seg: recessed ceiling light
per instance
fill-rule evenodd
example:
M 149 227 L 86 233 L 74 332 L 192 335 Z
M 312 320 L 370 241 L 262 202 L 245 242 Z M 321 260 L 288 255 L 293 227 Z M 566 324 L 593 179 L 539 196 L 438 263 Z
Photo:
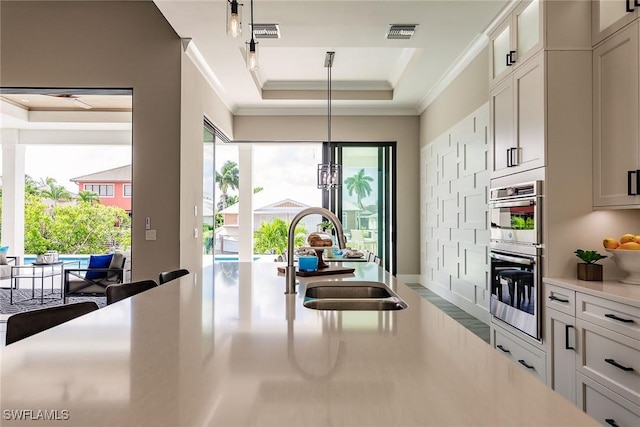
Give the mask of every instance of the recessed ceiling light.
M 402 40 L 411 39 L 415 32 L 416 28 L 418 24 L 391 24 L 386 35 L 386 38 L 392 40 Z

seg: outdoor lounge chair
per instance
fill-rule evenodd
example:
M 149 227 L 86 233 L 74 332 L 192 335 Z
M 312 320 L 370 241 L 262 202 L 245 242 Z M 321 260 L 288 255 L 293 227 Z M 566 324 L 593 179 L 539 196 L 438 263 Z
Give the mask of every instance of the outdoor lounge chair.
M 69 297 L 83 297 L 87 296 L 94 297 L 106 297 L 106 287 L 113 284 L 118 284 L 123 282 L 124 272 L 124 267 L 126 259 L 122 253 L 115 253 L 111 258 L 108 266 L 98 268 L 92 267 L 92 259 L 90 258 L 89 266 L 85 269 L 65 269 L 64 274 L 63 302 L 66 303 Z

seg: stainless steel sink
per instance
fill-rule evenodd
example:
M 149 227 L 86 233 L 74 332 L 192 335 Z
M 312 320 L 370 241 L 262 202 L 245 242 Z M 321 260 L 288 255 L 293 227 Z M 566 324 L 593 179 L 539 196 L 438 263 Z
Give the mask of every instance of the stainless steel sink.
M 406 308 L 407 304 L 383 283 L 379 282 L 364 281 L 332 282 L 314 282 L 308 284 L 305 294 L 305 299 L 303 305 L 308 308 L 323 310 L 372 310 L 376 311 L 387 310 L 400 310 Z

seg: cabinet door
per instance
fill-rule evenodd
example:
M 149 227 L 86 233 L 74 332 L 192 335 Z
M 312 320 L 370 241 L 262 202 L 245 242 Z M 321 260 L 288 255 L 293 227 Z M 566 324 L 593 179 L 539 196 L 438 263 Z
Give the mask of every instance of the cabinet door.
M 543 2 L 536 0 L 532 0 L 527 2 L 525 1 L 514 10 L 512 23 L 515 33 L 514 38 L 515 60 L 518 65 L 524 62 L 542 48 L 543 44 L 542 35 L 543 34 L 542 27 L 543 23 L 542 16 L 542 12 Z
M 510 173 L 508 158 L 510 154 L 510 150 L 515 147 L 514 120 L 514 98 L 512 80 L 508 79 L 491 91 L 491 107 L 490 116 L 491 122 L 492 156 L 492 176 L 500 176 Z
M 509 15 L 494 31 L 490 37 L 490 85 L 493 85 L 508 75 L 512 70 L 512 66 L 508 58 L 509 53 L 512 49 L 511 17 Z
M 638 11 L 640 7 L 636 6 L 634 0 L 596 0 L 592 2 L 592 44 L 594 46 L 603 40 L 634 20 L 638 15 Z
M 514 172 L 522 171 L 544 166 L 545 124 L 545 95 L 544 72 L 544 54 L 543 52 L 523 65 L 514 73 L 513 80 L 516 111 L 516 146 L 517 144 Z
M 545 318 L 545 331 L 547 339 L 551 347 L 547 349 L 547 363 L 548 373 L 547 384 L 556 391 L 572 402 L 576 403 L 576 357 L 578 353 L 578 344 L 577 335 L 575 327 L 575 318 L 566 314 L 547 308 Z
M 637 194 L 636 182 L 640 156 L 638 118 L 639 120 L 639 46 L 638 23 L 636 22 L 603 43 L 593 51 L 593 60 L 594 150 L 593 193 L 594 207 L 625 206 L 640 204 L 640 196 L 628 196 L 629 191 Z

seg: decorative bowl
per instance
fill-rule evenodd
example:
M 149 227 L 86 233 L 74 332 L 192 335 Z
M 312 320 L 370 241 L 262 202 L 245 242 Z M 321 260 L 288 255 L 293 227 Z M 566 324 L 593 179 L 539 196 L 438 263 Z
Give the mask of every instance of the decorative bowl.
M 618 268 L 625 272 L 627 276 L 619 280 L 624 283 L 640 285 L 640 250 L 605 249 L 612 255 L 612 257 Z

